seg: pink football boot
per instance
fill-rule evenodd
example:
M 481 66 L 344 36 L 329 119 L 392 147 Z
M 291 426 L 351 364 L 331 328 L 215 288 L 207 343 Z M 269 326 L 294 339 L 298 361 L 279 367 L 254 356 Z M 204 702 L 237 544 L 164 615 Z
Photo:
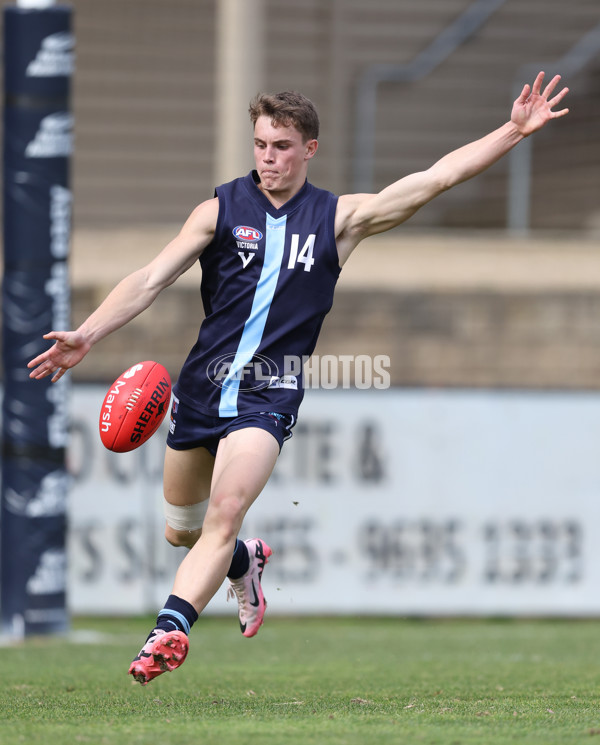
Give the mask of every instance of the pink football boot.
M 185 661 L 189 647 L 188 636 L 180 630 L 168 631 L 157 629 L 151 635 L 136 658 L 132 662 L 128 671 L 136 681 L 144 685 L 159 675 L 177 668 Z
M 229 597 L 236 595 L 238 602 L 238 611 L 240 627 L 243 635 L 250 638 L 256 635 L 263 622 L 265 610 L 267 604 L 262 591 L 261 582 L 263 570 L 272 554 L 271 548 L 263 541 L 259 539 L 250 539 L 245 542 L 249 552 L 250 563 L 247 571 L 240 579 L 230 580 Z

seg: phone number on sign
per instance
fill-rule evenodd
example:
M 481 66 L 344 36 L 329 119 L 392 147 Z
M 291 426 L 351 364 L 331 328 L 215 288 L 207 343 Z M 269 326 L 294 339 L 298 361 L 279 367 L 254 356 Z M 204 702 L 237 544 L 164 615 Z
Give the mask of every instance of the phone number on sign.
M 350 561 L 361 564 L 365 578 L 371 582 L 384 581 L 457 585 L 468 575 L 484 585 L 574 585 L 583 579 L 584 554 L 583 550 L 584 532 L 580 522 L 573 519 L 526 519 L 487 520 L 475 528 L 458 519 L 434 520 L 428 518 L 416 519 L 368 519 L 359 524 L 356 534 L 356 550 L 349 552 L 343 549 L 327 551 L 315 537 L 316 523 L 312 518 L 260 520 L 257 528 L 274 549 L 278 558 L 270 570 L 281 581 L 307 583 L 317 579 L 324 562 L 346 563 Z

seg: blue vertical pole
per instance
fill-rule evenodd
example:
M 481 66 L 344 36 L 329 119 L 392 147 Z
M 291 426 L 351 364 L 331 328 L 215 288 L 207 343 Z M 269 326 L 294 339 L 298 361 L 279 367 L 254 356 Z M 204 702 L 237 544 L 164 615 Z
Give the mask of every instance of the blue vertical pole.
M 69 103 L 74 50 L 70 7 L 30 2 L 4 9 L 4 255 L 2 351 L 4 374 L 4 394 L 2 412 L 2 482 L 0 506 L 0 613 L 3 631 L 13 636 L 58 632 L 68 629 L 66 589 L 66 509 L 69 480 L 64 462 L 68 435 L 67 399 L 69 382 L 66 376 L 56 383 L 29 380 L 26 363 L 49 346 L 41 336 L 50 330 L 70 327 L 70 296 L 67 264 L 70 242 L 72 196 L 69 186 L 69 163 L 72 150 L 73 124 Z

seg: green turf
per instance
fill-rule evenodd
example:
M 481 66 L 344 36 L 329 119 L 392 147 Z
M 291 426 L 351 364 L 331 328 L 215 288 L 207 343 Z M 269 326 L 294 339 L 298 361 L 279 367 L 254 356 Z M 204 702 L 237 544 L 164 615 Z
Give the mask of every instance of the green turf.
M 0 743 L 64 743 L 237 745 L 261 742 L 270 745 L 363 745 L 393 743 L 455 745 L 600 743 L 600 621 L 417 621 L 389 619 L 269 619 L 253 641 L 242 638 L 232 618 L 201 619 L 193 630 L 190 654 L 183 668 L 155 680 L 146 687 L 131 683 L 125 673 L 147 630 L 151 619 L 80 619 L 73 623 L 79 642 L 56 639 L 33 639 L 20 646 L 0 648 Z M 98 632 L 101 638 L 82 633 L 86 630 Z

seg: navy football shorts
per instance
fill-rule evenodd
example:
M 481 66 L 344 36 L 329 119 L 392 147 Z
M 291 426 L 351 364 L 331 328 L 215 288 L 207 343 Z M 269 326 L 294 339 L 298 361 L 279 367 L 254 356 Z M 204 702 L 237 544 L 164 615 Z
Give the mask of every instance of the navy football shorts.
M 213 417 L 203 414 L 180 402 L 178 398 L 173 396 L 167 445 L 176 450 L 185 450 L 200 447 L 206 448 L 212 455 L 216 455 L 219 442 L 231 432 L 250 427 L 256 427 L 264 430 L 273 435 L 278 442 L 280 450 L 286 440 L 290 439 L 292 435 L 292 429 L 296 422 L 296 418 L 290 414 L 283 414 L 272 412 L 264 412 L 244 414 L 234 417 Z

